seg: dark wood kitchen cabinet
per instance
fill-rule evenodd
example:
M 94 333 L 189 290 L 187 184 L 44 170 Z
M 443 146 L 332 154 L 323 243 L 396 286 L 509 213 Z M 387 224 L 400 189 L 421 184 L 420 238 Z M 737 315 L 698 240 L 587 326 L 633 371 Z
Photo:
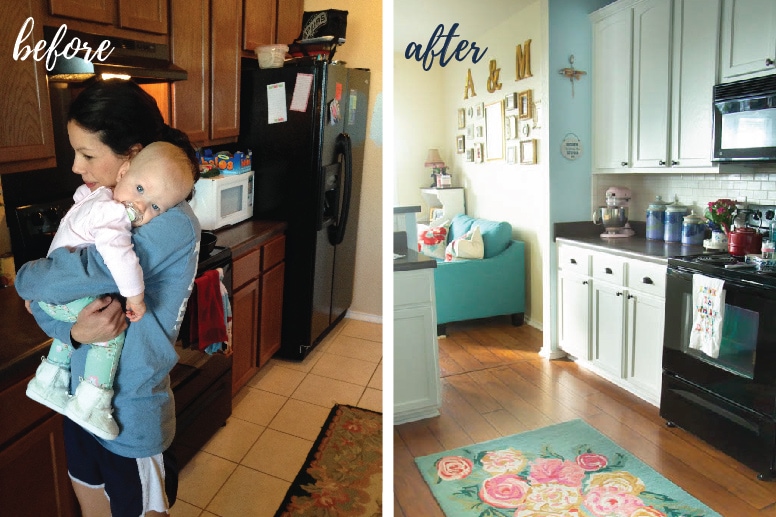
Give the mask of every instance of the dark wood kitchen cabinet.
M 25 392 L 30 376 L 0 392 L 0 411 L 2 411 L 4 424 L 0 434 L 0 507 L 3 515 L 40 515 L 66 517 L 78 515 L 76 500 L 67 472 L 62 431 L 62 416 L 27 398 Z
M 111 25 L 125 29 L 161 34 L 168 34 L 168 4 L 166 0 L 49 0 L 49 8 L 52 15 L 92 22 Z
M 255 48 L 260 45 L 264 45 L 276 43 L 287 44 L 292 43 L 299 35 L 301 31 L 302 17 L 304 10 L 304 0 L 244 0 L 243 35 L 243 50 L 253 57 Z
M 38 62 L 31 58 L 12 60 L 11 56 L 20 30 L 28 17 L 33 17 L 37 22 L 38 8 L 37 0 L 24 0 L 20 2 L 0 2 L 0 16 L 4 27 L 13 29 L 0 32 L 0 48 L 7 49 L 3 72 L 0 76 L 0 111 L 2 118 L 0 133 L 0 173 L 16 172 L 56 166 L 53 130 L 45 67 L 44 62 Z M 34 47 L 34 42 L 43 39 L 42 25 L 36 23 L 32 30 L 33 41 L 26 41 L 27 46 Z
M 253 248 L 233 260 L 232 344 L 233 358 L 233 396 L 265 364 L 280 347 L 280 339 L 284 277 L 285 235 L 278 235 Z
M 188 80 L 172 83 L 172 125 L 184 131 L 195 145 L 213 145 L 235 141 L 239 133 L 239 93 L 241 46 L 241 0 L 171 0 L 171 33 L 170 42 L 173 62 L 188 72 Z

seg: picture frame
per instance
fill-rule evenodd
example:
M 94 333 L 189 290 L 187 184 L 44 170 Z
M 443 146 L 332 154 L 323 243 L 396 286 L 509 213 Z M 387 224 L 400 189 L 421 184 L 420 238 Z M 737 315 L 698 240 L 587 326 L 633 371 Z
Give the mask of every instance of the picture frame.
M 476 143 L 473 150 L 474 152 L 474 162 L 477 163 L 482 163 L 483 161 L 483 155 L 484 153 L 483 148 L 483 144 L 481 143 Z
M 463 135 L 458 135 L 456 138 L 456 144 L 457 154 L 463 154 L 465 151 L 465 136 Z
M 483 138 L 484 134 L 484 129 L 482 125 L 479 125 L 475 127 L 475 134 L 476 138 Z
M 506 160 L 508 164 L 517 164 L 518 147 L 514 145 L 507 146 L 506 156 Z
M 518 102 L 518 115 L 520 120 L 533 119 L 532 108 L 532 90 L 526 90 L 519 93 Z
M 465 129 L 466 125 L 466 112 L 464 108 L 460 108 L 458 111 L 458 129 Z
M 531 139 L 529 140 L 525 140 L 520 142 L 520 164 L 531 165 L 537 163 L 537 139 Z
M 519 138 L 517 116 L 508 116 L 506 124 L 506 139 L 515 139 Z
M 475 135 L 475 127 L 473 124 L 469 124 L 466 128 L 466 138 L 470 139 L 474 139 Z
M 466 150 L 466 161 L 469 162 L 474 162 L 474 155 L 475 153 L 474 148 L 470 148 Z
M 485 108 L 484 103 L 480 103 L 476 105 L 475 106 L 475 118 L 480 119 L 484 117 L 485 113 Z
M 505 97 L 505 110 L 509 111 L 517 109 L 517 92 L 512 92 Z
M 504 159 L 504 105 L 503 101 L 497 101 L 486 106 L 485 124 L 486 128 L 486 156 L 488 161 L 499 160 Z
M 467 110 L 467 115 L 469 120 L 472 120 L 474 117 L 474 112 L 473 107 L 470 106 Z
M 431 207 L 429 210 L 429 222 L 431 222 L 436 220 L 444 216 L 444 208 L 442 207 Z

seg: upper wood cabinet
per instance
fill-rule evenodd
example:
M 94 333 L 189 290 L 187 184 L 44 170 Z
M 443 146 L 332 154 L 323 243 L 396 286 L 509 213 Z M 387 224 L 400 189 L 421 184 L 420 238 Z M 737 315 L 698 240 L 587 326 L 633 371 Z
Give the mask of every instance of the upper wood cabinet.
M 211 0 L 171 0 L 171 45 L 172 61 L 187 71 L 189 79 L 172 84 L 172 125 L 185 132 L 196 145 L 210 145 L 235 139 L 239 133 L 239 87 L 241 54 L 239 25 L 241 12 L 241 0 L 220 0 L 217 4 L 218 14 L 212 13 L 216 6 Z
M 16 60 L 10 59 L 10 52 L 14 47 L 18 33 L 27 18 L 32 17 L 37 20 L 34 0 L 24 0 L 20 2 L 0 2 L 0 16 L 5 27 L 12 27 L 16 30 L 7 30 L 0 32 L 0 48 L 9 49 L 3 71 L 0 75 L 0 111 L 2 118 L 0 133 L 0 173 L 17 172 L 56 166 L 53 130 L 45 67 L 44 63 L 35 61 L 32 57 Z M 31 34 L 35 41 L 43 40 L 42 25 L 36 23 Z M 35 44 L 30 40 L 30 47 Z
M 720 70 L 721 82 L 729 82 L 776 72 L 776 3 L 772 0 L 725 0 L 723 6 Z
M 54 16 L 61 16 L 86 21 L 116 26 L 121 28 L 159 34 L 168 34 L 168 5 L 167 0 L 49 0 L 50 13 Z
M 257 46 L 276 43 L 287 44 L 291 43 L 301 34 L 302 17 L 304 10 L 304 0 L 244 0 L 243 35 L 243 51 L 252 54 Z

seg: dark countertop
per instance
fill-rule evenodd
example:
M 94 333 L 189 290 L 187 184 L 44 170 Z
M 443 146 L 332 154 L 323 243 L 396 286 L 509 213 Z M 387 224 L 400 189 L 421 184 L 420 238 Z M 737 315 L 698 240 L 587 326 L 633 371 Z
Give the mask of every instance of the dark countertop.
M 565 242 L 596 250 L 639 259 L 645 259 L 651 261 L 666 264 L 668 257 L 695 255 L 704 253 L 704 246 L 687 246 L 680 243 L 671 243 L 660 240 L 649 240 L 645 238 L 645 222 L 632 221 L 631 224 L 636 234 L 630 237 L 602 238 L 603 227 L 589 222 L 555 223 L 555 242 Z
M 0 288 L 0 329 L 2 329 L 3 341 L 0 347 L 0 391 L 34 373 L 42 357 L 47 355 L 51 340 L 40 329 L 32 316 L 27 311 L 22 300 L 13 287 Z M 250 220 L 213 232 L 218 236 L 217 245 L 231 247 L 234 259 L 258 245 L 283 232 L 286 227 L 286 223 L 271 221 Z
M 429 268 L 436 268 L 438 264 L 436 260 L 411 249 L 407 249 L 399 252 L 403 257 L 394 259 L 393 264 L 394 273 L 399 272 L 411 271 Z

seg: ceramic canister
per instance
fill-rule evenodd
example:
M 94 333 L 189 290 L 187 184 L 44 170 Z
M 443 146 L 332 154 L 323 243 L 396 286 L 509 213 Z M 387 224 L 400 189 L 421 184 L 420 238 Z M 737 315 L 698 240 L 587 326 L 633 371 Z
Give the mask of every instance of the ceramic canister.
M 646 212 L 646 238 L 652 240 L 664 240 L 664 223 L 666 207 L 667 203 L 662 201 L 661 196 L 657 196 L 654 202 L 650 204 Z
M 705 233 L 705 225 L 702 218 L 692 212 L 691 214 L 684 217 L 683 219 L 681 237 L 681 241 L 683 245 L 702 245 Z
M 680 242 L 682 234 L 682 227 L 684 216 L 687 215 L 687 209 L 684 205 L 676 204 L 671 204 L 666 207 L 664 227 L 664 241 L 669 242 Z

